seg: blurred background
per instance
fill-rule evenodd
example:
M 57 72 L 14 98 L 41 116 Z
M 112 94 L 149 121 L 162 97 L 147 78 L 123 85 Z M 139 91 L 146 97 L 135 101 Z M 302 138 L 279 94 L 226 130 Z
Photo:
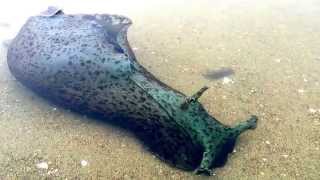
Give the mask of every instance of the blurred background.
M 0 179 L 191 179 L 320 179 L 320 173 L 320 49 L 320 1 L 316 0 L 173 0 L 154 1 L 150 0 L 115 0 L 65 1 L 33 0 L 25 1 L 12 0 L 1 3 L 0 9 Z M 16 81 L 9 71 L 6 62 L 7 46 L 29 16 L 36 15 L 46 9 L 49 4 L 63 8 L 65 13 L 103 13 L 124 15 L 132 19 L 133 23 L 128 32 L 128 39 L 140 63 L 163 82 L 187 94 L 191 94 L 204 85 L 212 87 L 199 99 L 208 111 L 224 124 L 232 125 L 246 118 L 251 114 L 256 114 L 259 118 L 258 129 L 241 135 L 235 149 L 224 167 L 216 169 L 214 176 L 208 177 L 197 176 L 171 167 L 158 159 L 147 150 L 131 134 L 104 123 L 71 112 L 55 105 L 39 97 Z

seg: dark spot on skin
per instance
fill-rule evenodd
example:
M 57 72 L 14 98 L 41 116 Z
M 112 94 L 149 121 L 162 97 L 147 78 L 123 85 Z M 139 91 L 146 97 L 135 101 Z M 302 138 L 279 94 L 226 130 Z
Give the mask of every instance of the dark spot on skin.
M 113 75 L 109 76 L 113 79 L 116 79 L 114 80 L 118 79 L 118 77 Z
M 140 97 L 141 102 L 143 102 L 147 99 L 145 97 Z
M 81 77 L 80 80 L 81 81 L 85 81 L 87 79 L 85 77 Z
M 98 71 L 93 72 L 96 74 L 94 75 L 98 75 L 97 76 L 102 72 Z
M 127 101 L 132 105 L 136 105 L 136 103 L 131 101 Z
M 143 104 L 142 106 L 145 110 L 150 111 L 151 111 L 151 108 Z

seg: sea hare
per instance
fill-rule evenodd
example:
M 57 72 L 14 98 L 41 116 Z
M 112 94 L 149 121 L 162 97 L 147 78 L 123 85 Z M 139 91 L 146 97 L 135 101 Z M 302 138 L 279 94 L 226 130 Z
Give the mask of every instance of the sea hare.
M 47 98 L 56 103 L 78 112 L 94 115 L 132 131 L 153 152 L 160 158 L 181 169 L 192 170 L 199 174 L 210 174 L 212 168 L 223 165 L 228 155 L 233 149 L 237 138 L 242 132 L 256 127 L 257 116 L 253 116 L 248 120 L 231 127 L 224 125 L 211 116 L 197 100 L 206 91 L 207 87 L 201 89 L 191 96 L 187 96 L 161 82 L 138 63 L 127 41 L 127 30 L 131 22 L 128 18 L 116 15 L 100 14 L 91 15 L 85 14 L 79 14 L 71 15 L 65 14 L 59 9 L 51 8 L 37 16 L 30 17 L 10 45 L 7 56 L 9 69 L 20 82 L 42 96 Z

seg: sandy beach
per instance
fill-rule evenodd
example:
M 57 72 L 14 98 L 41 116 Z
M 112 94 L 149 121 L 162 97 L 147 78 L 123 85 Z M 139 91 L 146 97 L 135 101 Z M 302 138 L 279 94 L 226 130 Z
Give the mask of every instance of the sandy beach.
M 139 0 L 135 2 L 123 1 L 86 1 L 82 2 L 42 1 L 33 0 L 16 5 L 18 1 L 14 0 L 0 8 L 0 170 L 0 179 L 153 179 L 217 179 L 221 180 L 238 179 L 266 179 L 304 179 L 313 180 L 320 179 L 320 18 L 320 1 L 314 0 L 299 1 L 293 0 L 229 0 L 225 1 L 215 0 L 173 1 L 169 0 L 155 1 Z M 199 100 L 212 115 L 225 124 L 232 125 L 246 119 L 253 113 L 259 117 L 258 127 L 241 135 L 238 140 L 234 151 L 230 156 L 225 166 L 214 170 L 214 177 L 199 176 L 172 167 L 158 159 L 150 152 L 131 134 L 109 124 L 71 112 L 41 98 L 20 84 L 10 73 L 6 62 L 7 46 L 28 16 L 38 14 L 49 5 L 57 5 L 63 8 L 66 13 L 107 13 L 124 15 L 132 19 L 133 23 L 128 32 L 128 38 L 139 62 L 162 81 L 186 94 L 191 94 L 206 84 L 210 88 Z M 228 71 L 221 76 L 216 72 Z

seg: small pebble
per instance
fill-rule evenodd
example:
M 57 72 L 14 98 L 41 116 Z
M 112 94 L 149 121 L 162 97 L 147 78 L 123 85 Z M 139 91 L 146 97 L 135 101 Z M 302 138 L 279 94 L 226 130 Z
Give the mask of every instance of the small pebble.
M 250 94 L 253 94 L 257 92 L 257 90 L 255 89 L 251 89 L 250 92 Z
M 266 144 L 270 145 L 271 144 L 270 141 L 265 141 Z
M 50 170 L 46 173 L 49 175 L 54 174 L 58 172 L 58 169 L 52 169 L 54 170 Z
M 281 59 L 280 58 L 273 60 L 278 63 L 282 62 L 281 61 Z
M 189 68 L 183 68 L 183 70 L 181 71 L 185 72 L 189 71 Z
M 289 155 L 285 154 L 283 155 L 281 155 L 283 156 L 281 157 L 288 158 Z
M 48 165 L 47 162 L 41 162 L 37 164 L 36 163 L 36 167 L 40 169 L 48 169 Z
M 298 92 L 302 94 L 303 93 L 306 91 L 303 89 L 298 89 Z
M 266 158 L 262 158 L 262 159 L 265 163 L 267 160 Z
M 88 162 L 85 160 L 81 160 L 81 162 L 80 162 L 82 167 L 84 167 L 88 165 Z
M 287 175 L 283 173 L 282 172 L 281 176 L 286 177 Z
M 222 84 L 226 84 L 233 83 L 235 82 L 230 78 L 228 77 L 224 77 L 222 81 Z
M 313 108 L 309 108 L 309 112 L 313 114 L 317 112 L 317 110 Z
M 129 175 L 125 174 L 124 177 L 125 180 L 127 180 L 131 179 Z

